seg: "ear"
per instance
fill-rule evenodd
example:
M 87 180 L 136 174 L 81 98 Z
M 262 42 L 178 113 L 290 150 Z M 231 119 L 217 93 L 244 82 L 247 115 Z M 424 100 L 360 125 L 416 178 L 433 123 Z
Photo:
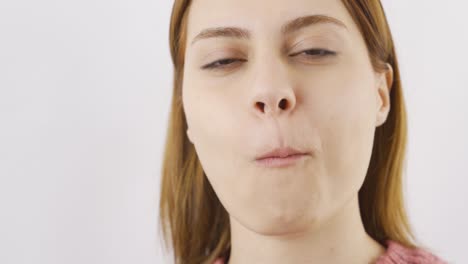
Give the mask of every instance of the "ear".
M 191 136 L 190 131 L 188 128 L 186 132 L 189 140 L 189 141 L 193 143 L 193 140 Z
M 386 120 L 391 107 L 390 102 L 390 94 L 393 82 L 393 70 L 392 66 L 386 62 L 387 68 L 384 72 L 378 73 L 377 82 L 377 106 L 376 127 L 377 127 L 383 124 Z

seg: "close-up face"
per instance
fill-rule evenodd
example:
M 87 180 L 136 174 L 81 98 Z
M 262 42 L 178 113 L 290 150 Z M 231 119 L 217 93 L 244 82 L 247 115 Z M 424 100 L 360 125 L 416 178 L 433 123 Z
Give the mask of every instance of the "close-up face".
M 321 223 L 334 214 L 348 201 L 356 196 L 365 178 L 371 155 L 375 129 L 384 122 L 388 113 L 389 87 L 384 74 L 375 72 L 372 66 L 363 36 L 342 2 L 336 0 L 194 0 L 189 10 L 182 92 L 184 109 L 188 126 L 188 134 L 210 183 L 229 215 L 247 228 L 263 234 L 276 234 L 303 230 L 313 223 Z M 274 148 L 290 147 L 307 154 L 283 160 L 284 164 L 256 160 Z

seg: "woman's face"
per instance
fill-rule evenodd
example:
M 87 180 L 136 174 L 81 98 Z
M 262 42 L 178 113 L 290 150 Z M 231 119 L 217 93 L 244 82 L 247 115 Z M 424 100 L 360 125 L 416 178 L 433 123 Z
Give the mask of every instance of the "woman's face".
M 299 230 L 314 222 L 323 221 L 337 212 L 346 202 L 355 197 L 364 180 L 371 156 L 375 128 L 385 121 L 389 108 L 389 75 L 373 72 L 364 41 L 345 6 L 338 0 L 194 0 L 189 13 L 183 84 L 183 103 L 188 125 L 188 135 L 195 148 L 205 173 L 221 202 L 232 217 L 246 227 L 263 234 Z M 256 161 L 257 157 L 278 147 L 290 147 L 310 153 L 287 167 L 267 167 Z M 289 24 L 297 18 L 311 16 Z M 203 30 L 218 29 L 200 34 Z M 321 14 L 321 19 L 312 17 Z

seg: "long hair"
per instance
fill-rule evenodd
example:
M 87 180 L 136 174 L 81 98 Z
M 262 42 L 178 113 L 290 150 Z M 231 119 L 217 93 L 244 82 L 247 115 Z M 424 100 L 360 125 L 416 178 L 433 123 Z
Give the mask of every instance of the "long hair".
M 165 246 L 172 248 L 175 263 L 212 263 L 216 257 L 230 257 L 230 233 L 228 213 L 220 202 L 205 175 L 193 145 L 186 135 L 187 125 L 182 104 L 182 84 L 187 33 L 187 17 L 192 0 L 175 0 L 170 21 L 170 49 L 174 69 L 173 92 L 163 161 L 159 211 L 161 228 Z M 403 173 L 405 168 L 407 135 L 407 119 L 398 63 L 391 33 L 383 8 L 379 0 L 341 0 L 357 25 L 365 41 L 370 59 L 374 70 L 379 71 L 385 70 L 386 62 L 392 66 L 394 79 L 391 85 L 390 98 L 391 108 L 385 123 L 376 128 L 370 162 L 366 176 L 358 195 L 360 211 L 364 227 L 368 234 L 382 245 L 388 240 L 394 240 L 410 248 L 417 247 L 407 216 L 403 196 Z

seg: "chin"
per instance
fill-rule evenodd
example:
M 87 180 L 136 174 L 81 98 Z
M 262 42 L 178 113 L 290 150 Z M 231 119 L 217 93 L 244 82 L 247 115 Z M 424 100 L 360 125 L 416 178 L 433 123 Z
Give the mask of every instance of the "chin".
M 268 214 L 257 215 L 256 219 L 251 219 L 250 224 L 248 228 L 257 233 L 264 235 L 272 236 L 287 235 L 292 235 L 305 232 L 307 230 L 313 225 L 318 222 L 318 218 L 310 215 L 305 215 L 303 210 L 302 212 L 298 211 L 293 213 L 285 214 L 268 215 Z

